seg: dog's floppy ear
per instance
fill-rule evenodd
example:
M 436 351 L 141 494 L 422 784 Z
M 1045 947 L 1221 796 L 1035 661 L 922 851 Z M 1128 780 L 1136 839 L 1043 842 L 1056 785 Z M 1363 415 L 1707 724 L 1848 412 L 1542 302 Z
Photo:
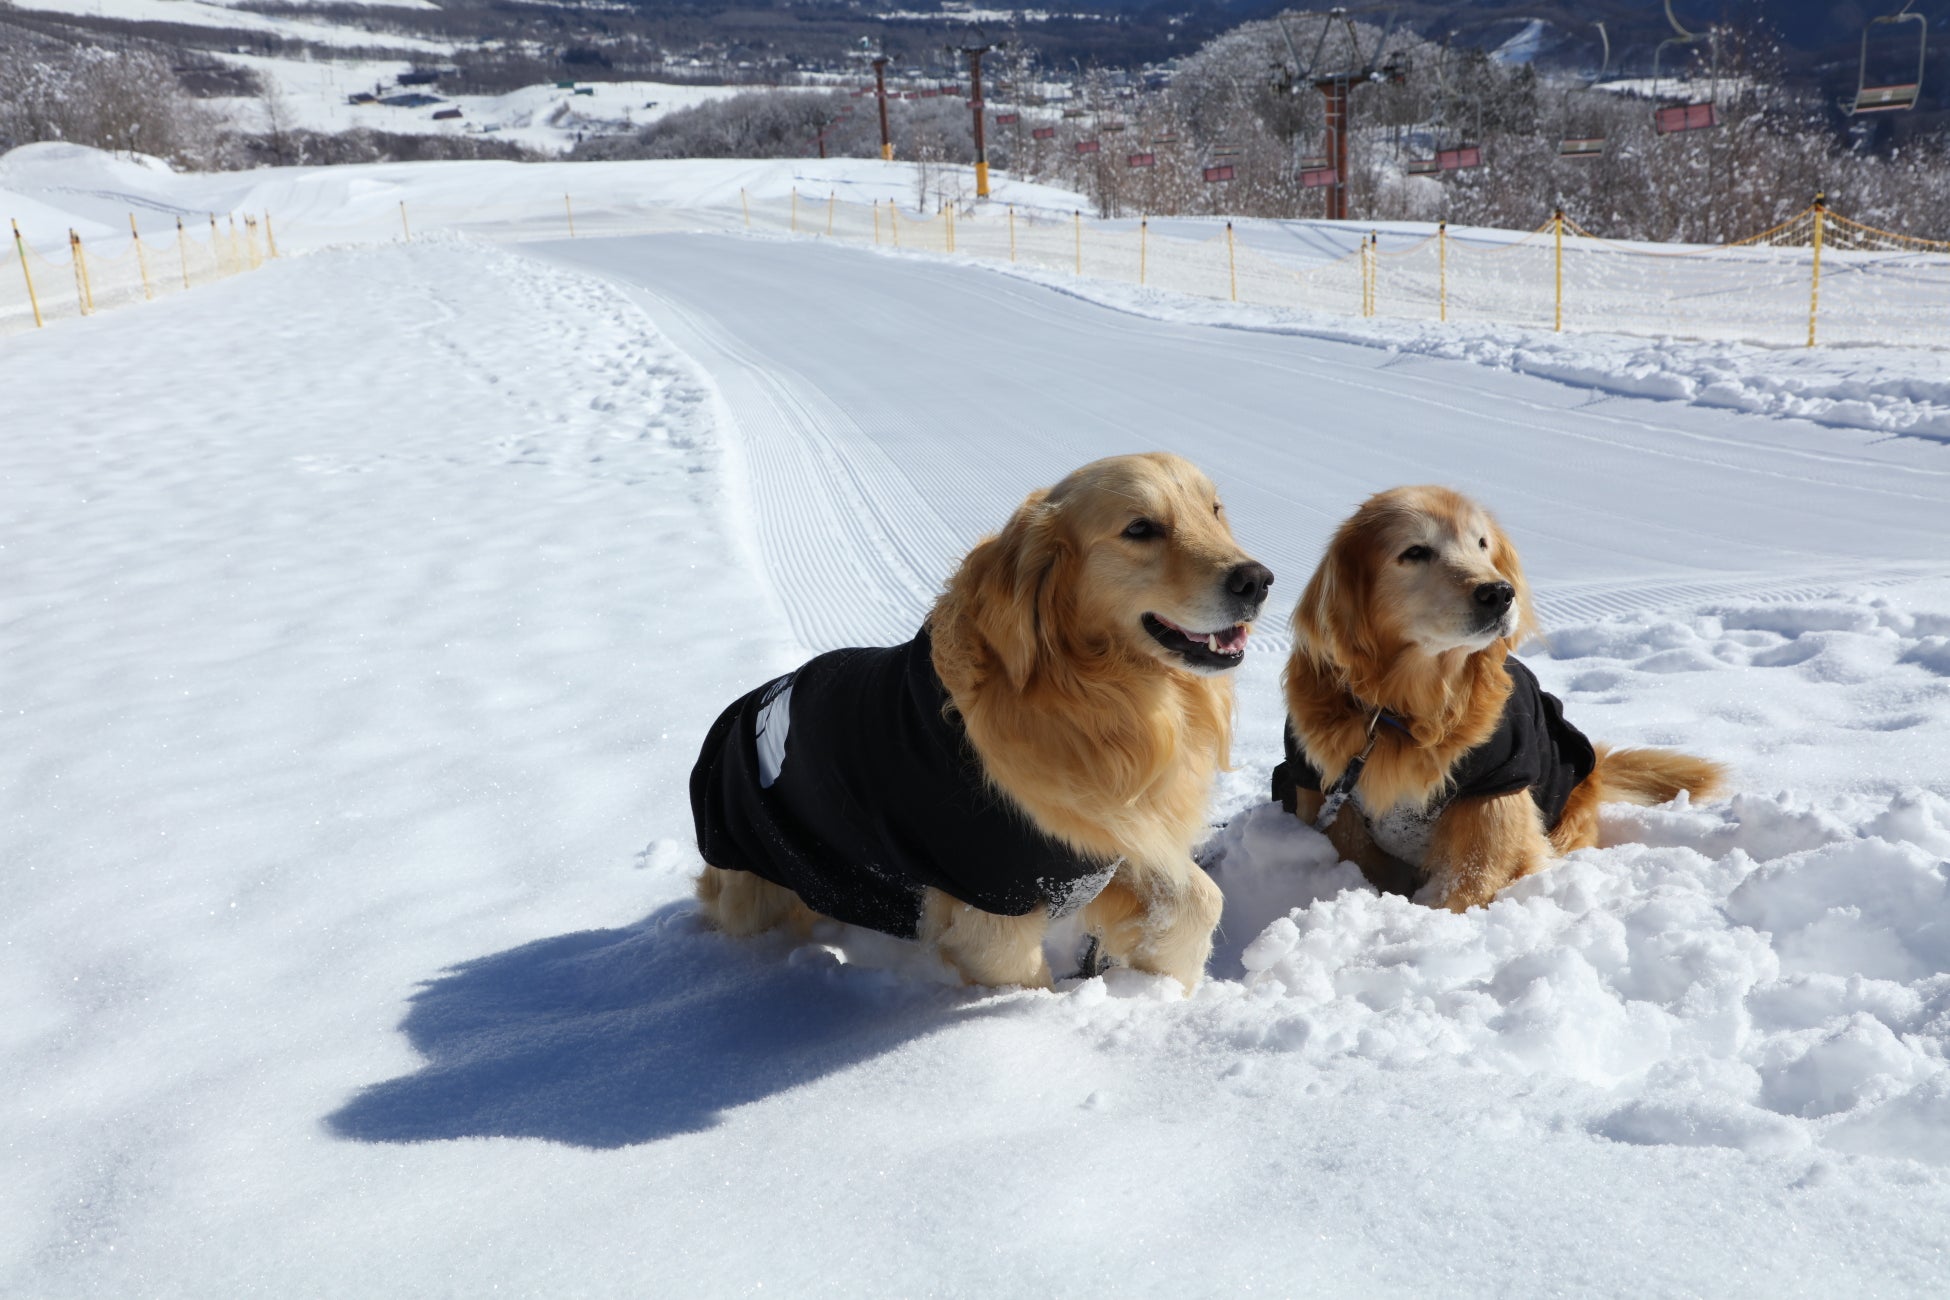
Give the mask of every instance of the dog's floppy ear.
M 1509 648 L 1514 649 L 1542 633 L 1534 612 L 1530 590 L 1516 549 L 1495 517 L 1488 519 L 1492 548 L 1492 563 L 1515 590 L 1520 619 L 1514 631 L 1505 641 Z
M 1022 689 L 1046 653 L 1057 649 L 1072 623 L 1067 606 L 1073 584 L 1062 580 L 1058 571 L 1072 554 L 1046 490 L 1037 490 L 1022 503 L 1001 532 L 972 549 L 951 584 L 951 600 L 957 614 L 997 660 L 1014 688 Z
M 1292 620 L 1296 635 L 1317 662 L 1345 671 L 1375 658 L 1380 641 L 1372 622 L 1372 541 L 1356 516 L 1344 522 L 1336 532 L 1296 606 Z

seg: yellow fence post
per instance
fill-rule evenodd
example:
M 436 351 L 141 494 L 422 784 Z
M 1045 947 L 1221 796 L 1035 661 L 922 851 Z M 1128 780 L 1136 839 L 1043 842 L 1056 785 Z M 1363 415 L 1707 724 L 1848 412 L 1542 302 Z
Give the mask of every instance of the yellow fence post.
M 576 234 L 573 217 L 571 194 L 565 193 L 564 198 L 568 229 L 571 238 L 575 238 Z
M 797 201 L 796 186 L 791 191 L 790 199 L 791 203 L 789 228 L 791 233 L 796 233 L 796 219 Z
M 399 206 L 404 239 L 410 242 L 410 229 L 405 201 L 401 200 Z M 214 217 L 213 219 L 213 233 L 214 231 Z
M 44 321 L 38 305 L 38 300 L 31 277 L 24 240 L 19 232 L 17 220 L 11 220 L 12 229 L 22 272 L 37 328 L 44 328 Z
M 951 255 L 955 250 L 954 207 L 952 203 L 943 208 L 945 223 L 945 251 Z
M 1439 319 L 1445 323 L 1447 319 L 1446 238 L 1446 222 L 1441 222 L 1438 229 L 1439 271 Z
M 134 247 L 143 284 L 146 301 L 153 301 L 154 295 L 146 259 L 146 254 L 141 241 L 134 214 L 130 212 L 129 217 Z
M 261 265 L 261 257 L 257 244 L 255 219 L 247 215 L 245 219 L 245 243 L 250 268 L 255 269 Z
M 1820 271 L 1825 214 L 1825 194 L 1818 193 L 1813 205 L 1812 266 L 1811 293 L 1807 347 L 1813 348 L 1816 344 L 1816 330 L 1818 310 Z
M 873 203 L 874 237 L 874 242 L 877 247 L 880 243 L 880 214 L 877 198 Z
M 1015 222 L 1013 204 L 1009 204 L 1007 209 L 1010 250 L 1010 260 L 1012 264 L 1017 261 Z
M 240 263 L 234 268 L 239 271 L 249 269 L 248 258 L 240 258 L 235 214 L 231 213 L 226 216 L 230 229 L 230 238 L 228 244 L 233 260 Z
M 745 227 L 749 230 L 751 223 L 750 218 L 748 197 L 745 189 L 741 186 L 740 195 Z
M 211 241 L 211 249 L 215 271 L 221 273 L 224 269 L 224 260 L 222 254 L 222 243 L 214 213 L 209 213 L 209 218 Z
M 1233 226 L 1229 220 L 1225 228 L 1228 258 L 1229 282 L 1229 300 L 1235 303 L 1238 301 L 1236 280 L 1236 259 Z
M 1080 277 L 1081 271 L 1082 236 L 1080 210 L 1073 210 L 1073 214 L 1075 233 L 1075 274 Z
M 176 218 L 177 240 L 183 285 L 185 290 L 191 287 L 187 256 L 187 242 L 181 217 Z
M 1554 331 L 1562 332 L 1563 280 L 1563 241 L 1564 213 L 1561 207 L 1554 210 L 1553 220 L 1555 249 L 1555 306 Z
M 1140 273 L 1139 282 L 1141 287 L 1145 285 L 1146 279 L 1147 246 L 1148 238 L 1148 218 L 1141 218 L 1140 227 Z
M 836 191 L 829 190 L 828 218 L 826 230 L 826 234 L 829 238 L 833 233 L 835 209 L 836 205 Z
M 1378 297 L 1378 279 L 1379 265 L 1378 232 L 1371 230 L 1368 241 L 1369 251 L 1369 265 L 1367 315 L 1371 317 L 1377 315 Z
M 1358 244 L 1361 303 L 1361 317 L 1366 318 L 1370 313 L 1370 281 L 1369 246 L 1366 238 L 1362 237 Z
M 897 203 L 890 199 L 889 206 L 889 220 L 893 246 L 898 249 L 900 245 L 898 225 L 898 208 Z
M 72 264 L 76 280 L 78 300 L 82 315 L 93 314 L 92 290 L 86 268 L 85 253 L 81 240 L 77 232 L 71 228 L 70 232 Z
M 266 211 L 263 215 L 263 220 L 266 236 L 269 255 L 274 260 L 280 257 L 275 240 L 270 214 Z

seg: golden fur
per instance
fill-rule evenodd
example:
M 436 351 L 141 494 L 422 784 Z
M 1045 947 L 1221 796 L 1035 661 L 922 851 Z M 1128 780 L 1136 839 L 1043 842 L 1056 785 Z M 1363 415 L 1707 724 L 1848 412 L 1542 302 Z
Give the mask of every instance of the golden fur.
M 1242 614 L 1233 574 L 1253 563 L 1235 543 L 1209 479 L 1181 457 L 1154 453 L 1100 460 L 1027 497 L 1003 529 L 970 551 L 930 614 L 934 664 L 991 783 L 1047 834 L 1087 854 L 1121 862 L 1110 884 L 1083 912 L 1084 922 L 1113 962 L 1175 977 L 1190 991 L 1202 974 L 1222 905 L 1218 889 L 1192 860 L 1214 777 L 1228 762 L 1233 694 L 1229 678 L 1194 669 L 1144 629 L 1147 613 L 1198 629 L 1243 624 L 1257 611 L 1264 587 Z M 998 917 L 929 889 L 920 934 L 971 983 L 1049 986 L 1051 975 L 1041 947 L 1048 916 Z M 706 867 L 698 893 L 707 917 L 734 934 L 811 920 L 796 896 L 755 876 Z M 1156 534 L 1135 540 L 1126 531 L 1149 520 Z
M 1293 613 L 1295 642 L 1284 676 L 1289 720 L 1324 784 L 1331 784 L 1365 745 L 1374 708 L 1386 708 L 1408 724 L 1409 736 L 1383 726 L 1356 789 L 1369 810 L 1426 807 L 1442 793 L 1458 760 L 1494 734 L 1512 687 L 1503 666 L 1507 654 L 1536 632 L 1528 586 L 1516 551 L 1493 517 L 1469 499 L 1445 487 L 1400 487 L 1371 497 L 1335 534 Z M 1712 762 L 1663 749 L 1614 750 L 1597 744 L 1597 768 L 1573 793 L 1556 828 L 1547 836 L 1529 792 L 1452 802 L 1435 821 L 1424 862 L 1403 863 L 1377 846 L 1355 800 L 1345 805 L 1328 833 L 1339 851 L 1382 889 L 1419 895 L 1454 911 L 1488 903 L 1504 886 L 1547 865 L 1553 856 L 1597 844 L 1597 807 L 1604 802 L 1660 803 L 1683 791 L 1708 799 L 1723 789 L 1724 770 Z M 1481 627 L 1486 612 L 1474 593 L 1507 582 L 1515 595 L 1496 627 Z M 1323 796 L 1302 790 L 1296 811 L 1311 824 Z

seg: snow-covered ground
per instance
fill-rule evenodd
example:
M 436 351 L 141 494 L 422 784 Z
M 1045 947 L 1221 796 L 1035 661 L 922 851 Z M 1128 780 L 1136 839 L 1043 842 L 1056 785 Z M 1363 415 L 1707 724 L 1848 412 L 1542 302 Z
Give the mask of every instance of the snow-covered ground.
M 295 0 L 296 13 L 260 13 L 235 0 L 10 0 L 19 9 L 140 23 L 187 25 L 307 43 L 343 53 L 344 57 L 275 57 L 252 53 L 243 44 L 213 56 L 252 73 L 266 90 L 262 95 L 208 98 L 202 105 L 236 129 L 249 132 L 305 130 L 328 134 L 363 128 L 407 135 L 487 134 L 544 154 L 565 154 L 588 135 L 629 133 L 675 110 L 731 95 L 768 89 L 761 86 L 693 86 L 644 81 L 579 83 L 580 90 L 542 83 L 499 95 L 447 94 L 438 84 L 401 87 L 396 78 L 416 67 L 412 61 L 358 57 L 358 52 L 381 50 L 415 56 L 427 67 L 473 43 L 431 39 L 396 32 L 386 21 L 385 10 L 437 9 L 429 0 L 351 0 L 352 14 L 331 11 L 338 0 Z M 415 106 L 349 103 L 350 95 L 363 92 L 387 96 L 412 92 L 436 96 L 440 103 Z M 459 109 L 459 118 L 434 119 L 435 111 Z
M 274 125 L 329 134 L 361 128 L 404 134 L 437 135 L 487 134 L 543 154 L 564 154 L 586 135 L 628 133 L 679 109 L 763 88 L 744 86 L 695 86 L 646 81 L 583 82 L 572 88 L 537 84 L 499 95 L 452 94 L 437 85 L 401 88 L 395 78 L 413 68 L 410 63 L 368 60 L 324 62 L 232 54 L 225 60 L 250 69 L 271 92 L 261 96 L 214 99 L 207 103 L 245 131 L 265 132 Z M 411 107 L 349 102 L 353 93 L 397 94 L 412 90 L 438 97 L 439 103 Z M 460 118 L 436 119 L 434 113 L 459 109 Z
M 347 49 L 376 46 L 434 54 L 451 53 L 454 44 L 372 30 L 369 26 L 336 22 L 326 15 L 295 17 L 259 13 L 211 0 L 12 0 L 18 9 L 113 19 L 131 23 L 163 23 L 260 33 Z M 435 8 L 428 0 L 350 0 L 354 4 L 375 8 Z M 307 8 L 306 0 L 298 0 L 294 7 Z
M 567 232 L 571 210 L 580 234 L 662 229 L 743 231 L 747 207 L 760 236 L 784 233 L 790 194 L 799 193 L 807 238 L 819 237 L 821 203 L 829 193 L 855 209 L 892 200 L 913 211 L 918 190 L 914 168 L 865 159 L 523 164 L 484 162 L 277 168 L 186 176 L 69 145 L 43 143 L 0 155 L 0 217 L 15 216 L 31 245 L 58 256 L 70 227 L 112 251 L 125 247 L 131 213 L 149 238 L 167 238 L 178 215 L 198 221 L 208 212 L 272 213 L 280 248 L 299 250 L 396 238 L 405 203 L 413 232 L 460 228 L 498 241 L 556 238 Z M 994 201 L 982 219 L 962 223 L 958 256 L 1138 315 L 1376 345 L 1402 355 L 1456 359 L 1561 381 L 1582 389 L 1810 420 L 1840 428 L 1950 440 L 1950 297 L 1917 310 L 1858 298 L 1857 320 L 1926 346 L 1763 346 L 1733 338 L 1621 335 L 1597 332 L 1605 318 L 1587 313 L 1563 333 L 1467 318 L 1442 323 L 1314 309 L 1234 304 L 1068 271 L 1068 217 L 1083 201 L 1072 192 L 997 175 Z M 1277 265 L 1305 270 L 1345 260 L 1371 228 L 1363 223 L 1241 221 L 1239 242 Z M 1211 260 L 1224 286 L 1220 219 L 1153 221 L 1153 277 L 1171 255 L 1168 239 Z M 1000 208 L 1015 206 L 1027 248 L 1030 214 L 1040 214 L 1059 248 L 1058 266 L 1007 263 Z M 0 275 L 0 334 L 29 321 L 25 296 L 12 274 Z M 1528 232 L 1456 229 L 1453 242 L 1480 250 L 1509 246 Z M 1430 228 L 1406 223 L 1380 227 L 1384 249 L 1425 240 Z M 1130 279 L 1136 278 L 1135 222 L 1103 225 L 1125 244 Z M 903 258 L 927 255 L 881 247 L 880 256 Z
M 0 813 L 9 877 L 0 1027 L 15 1103 L 1 1116 L 0 1293 L 28 1295 L 1063 1293 L 1934 1295 L 1950 1239 L 1950 466 L 1942 440 L 1625 391 L 1604 379 L 1652 343 L 1583 337 L 1600 373 L 1540 375 L 1483 351 L 1447 357 L 1350 330 L 1342 339 L 1155 296 L 1112 306 L 941 259 L 694 232 L 519 246 L 441 235 L 375 248 L 334 242 L 398 200 L 493 203 L 558 177 L 486 166 L 176 178 L 43 155 L 0 161 L 0 198 L 108 226 L 133 191 L 157 204 L 290 202 L 310 254 L 152 304 L 0 340 L 5 579 L 0 585 Z M 1732 763 L 1738 794 L 1727 804 L 1613 812 L 1607 841 L 1461 918 L 1378 896 L 1262 796 L 1278 743 L 1278 630 L 1270 620 L 1240 679 L 1240 734 L 1210 854 L 1229 905 L 1212 977 L 1193 999 L 1127 971 L 1042 993 L 961 991 L 903 945 L 854 932 L 741 944 L 699 931 L 686 896 L 695 861 L 684 781 L 704 726 L 731 695 L 829 644 L 901 636 L 957 554 L 1025 491 L 1092 455 L 1152 446 L 1180 449 L 1214 471 L 1243 540 L 1295 595 L 1327 529 L 1373 486 L 1440 478 L 1483 496 L 1523 546 L 1551 633 L 1527 658 L 1594 737 L 1685 746 Z M 629 172 L 686 200 L 822 174 L 810 165 Z M 1757 385 L 1785 355 L 1728 347 L 1723 365 Z

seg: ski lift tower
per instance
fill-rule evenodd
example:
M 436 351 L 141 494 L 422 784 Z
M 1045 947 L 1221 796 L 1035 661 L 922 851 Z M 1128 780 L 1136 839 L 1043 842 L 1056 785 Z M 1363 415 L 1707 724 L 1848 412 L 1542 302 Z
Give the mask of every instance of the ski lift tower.
M 983 55 L 994 50 L 995 46 L 982 40 L 983 32 L 979 26 L 971 30 L 972 39 L 969 44 L 949 47 L 950 51 L 960 53 L 968 59 L 970 75 L 970 103 L 973 114 L 973 134 L 975 161 L 976 194 L 978 198 L 988 198 L 990 194 L 989 172 L 985 149 L 984 116 L 985 110 L 981 75 L 981 60 Z
M 870 38 L 861 38 L 858 56 L 871 66 L 874 76 L 873 92 L 877 102 L 878 121 L 881 141 L 880 156 L 883 161 L 892 161 L 894 154 L 889 123 L 885 72 L 889 59 L 883 50 L 876 48 Z
M 1337 7 L 1329 10 L 1311 58 L 1302 63 L 1283 20 L 1279 26 L 1296 65 L 1282 78 L 1288 91 L 1296 90 L 1301 83 L 1308 83 L 1323 95 L 1325 115 L 1325 160 L 1335 177 L 1326 194 L 1326 219 L 1343 220 L 1348 218 L 1348 172 L 1349 96 L 1353 86 L 1374 82 L 1404 80 L 1406 71 L 1394 62 L 1382 63 L 1382 56 L 1393 28 L 1393 12 L 1372 54 L 1365 62 L 1361 61 L 1358 35 L 1348 10 Z M 1329 33 L 1338 21 L 1347 32 L 1349 67 L 1335 71 L 1321 71 L 1321 57 Z

